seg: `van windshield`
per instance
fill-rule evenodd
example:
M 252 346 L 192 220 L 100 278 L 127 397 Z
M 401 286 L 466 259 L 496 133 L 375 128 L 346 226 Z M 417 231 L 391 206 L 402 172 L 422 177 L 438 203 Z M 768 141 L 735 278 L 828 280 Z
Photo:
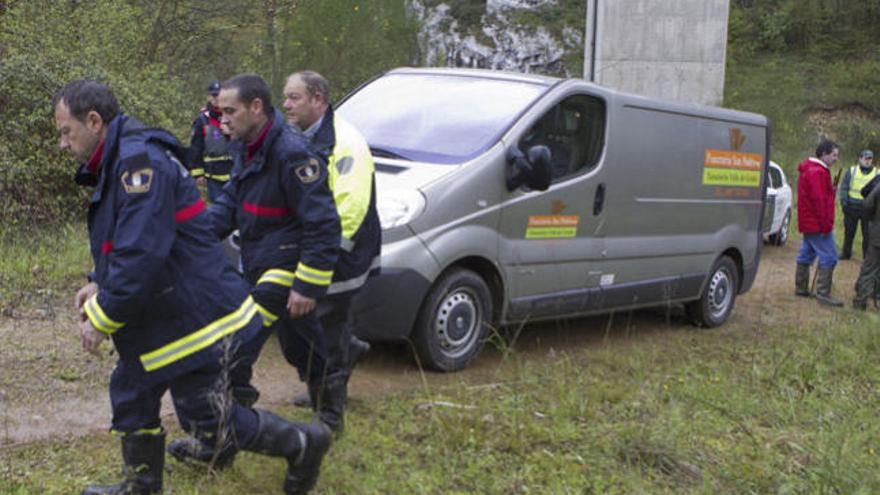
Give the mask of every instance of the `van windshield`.
M 490 148 L 512 124 L 514 119 L 548 88 L 544 84 L 528 82 L 443 74 L 404 74 L 388 74 L 365 86 L 343 102 L 337 112 L 356 127 L 368 141 L 374 156 L 395 158 L 441 164 L 457 164 L 471 159 Z

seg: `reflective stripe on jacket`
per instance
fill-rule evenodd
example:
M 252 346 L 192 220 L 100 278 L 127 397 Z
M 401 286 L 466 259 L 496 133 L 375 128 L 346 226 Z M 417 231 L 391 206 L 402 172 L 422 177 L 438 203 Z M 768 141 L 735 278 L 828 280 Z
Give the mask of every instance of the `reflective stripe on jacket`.
M 226 260 L 222 246 L 216 241 L 194 180 L 180 161 L 183 149 L 174 137 L 162 130 L 147 128 L 132 118 L 120 115 L 110 121 L 88 216 L 91 251 L 95 266 L 93 278 L 100 290 L 85 303 L 84 311 L 97 330 L 111 335 L 120 357 L 119 370 L 137 386 L 148 386 L 217 360 L 219 342 L 233 333 L 245 341 L 253 337 L 262 325 L 246 287 Z

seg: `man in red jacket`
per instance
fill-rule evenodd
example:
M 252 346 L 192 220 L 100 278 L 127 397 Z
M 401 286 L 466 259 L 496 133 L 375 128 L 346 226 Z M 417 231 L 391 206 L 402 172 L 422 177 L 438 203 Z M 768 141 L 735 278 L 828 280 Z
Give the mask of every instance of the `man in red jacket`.
M 821 304 L 832 306 L 843 306 L 843 302 L 831 296 L 833 272 L 838 259 L 833 233 L 835 208 L 834 201 L 834 186 L 831 179 L 830 168 L 839 158 L 839 147 L 831 140 L 823 140 L 816 149 L 816 158 L 811 157 L 802 162 L 798 168 L 798 230 L 804 235 L 797 258 L 796 285 L 795 295 L 805 297 L 811 296 L 809 286 L 810 268 L 814 260 L 818 257 L 818 270 L 816 286 L 816 299 Z

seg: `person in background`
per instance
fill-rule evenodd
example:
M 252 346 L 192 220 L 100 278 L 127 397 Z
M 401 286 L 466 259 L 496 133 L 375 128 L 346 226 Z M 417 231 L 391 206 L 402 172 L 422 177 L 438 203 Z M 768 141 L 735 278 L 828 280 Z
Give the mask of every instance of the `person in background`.
M 208 87 L 208 104 L 200 110 L 199 114 L 192 124 L 192 133 L 188 160 L 192 175 L 197 178 L 200 184 L 206 183 L 209 201 L 215 202 L 223 186 L 229 181 L 232 168 L 232 161 L 228 151 L 229 141 L 228 131 L 221 126 L 222 112 L 218 106 L 218 96 L 220 92 L 220 82 L 214 81 Z
M 877 294 L 880 276 L 880 186 L 880 175 L 878 175 L 859 191 L 864 195 L 863 209 L 870 223 L 868 244 L 858 278 L 855 284 L 855 295 L 853 301 L 853 308 L 863 311 L 867 309 L 867 300 L 873 296 L 876 305 L 878 301 Z
M 861 194 L 862 188 L 878 175 L 873 163 L 873 152 L 869 150 L 864 150 L 859 153 L 858 163 L 847 170 L 839 187 L 838 194 L 844 217 L 845 234 L 840 259 L 847 260 L 852 257 L 852 246 L 857 227 L 861 224 L 862 242 L 862 256 L 865 256 L 869 243 L 868 225 L 871 214 L 863 208 L 863 198 Z
M 798 191 L 798 230 L 804 235 L 796 261 L 795 294 L 802 297 L 812 297 L 810 289 L 810 267 L 818 256 L 817 284 L 815 297 L 820 304 L 838 307 L 843 305 L 842 301 L 833 298 L 831 294 L 833 274 L 837 261 L 837 252 L 833 236 L 834 214 L 834 186 L 831 179 L 830 168 L 839 159 L 839 147 L 831 140 L 824 140 L 817 146 L 814 157 L 807 158 L 798 167 L 799 174 L 797 187 Z

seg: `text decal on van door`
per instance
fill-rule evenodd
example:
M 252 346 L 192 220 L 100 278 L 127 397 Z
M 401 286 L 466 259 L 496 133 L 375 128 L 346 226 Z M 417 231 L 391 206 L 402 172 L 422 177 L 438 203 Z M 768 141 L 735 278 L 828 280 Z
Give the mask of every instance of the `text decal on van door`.
M 703 185 L 710 186 L 726 186 L 759 187 L 761 179 L 761 166 L 764 158 L 759 154 L 707 149 L 705 153 L 703 176 Z
M 535 216 L 529 216 L 525 239 L 574 238 L 577 234 L 577 229 L 579 222 L 579 215 L 539 215 Z

